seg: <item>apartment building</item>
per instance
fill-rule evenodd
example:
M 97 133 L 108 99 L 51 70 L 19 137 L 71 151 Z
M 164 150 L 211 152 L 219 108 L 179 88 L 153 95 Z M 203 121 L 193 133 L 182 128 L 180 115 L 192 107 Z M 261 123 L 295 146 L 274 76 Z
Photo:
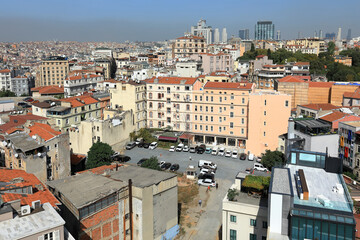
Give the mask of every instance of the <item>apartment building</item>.
M 340 55 L 336 55 L 335 57 L 334 55 L 334 61 L 338 63 L 345 64 L 343 65 L 350 66 L 351 68 L 352 64 L 352 57 L 349 57 Z
M 298 49 L 316 49 L 309 52 L 317 55 L 319 55 L 318 54 L 326 51 L 325 41 L 318 38 L 305 38 L 303 39 L 289 40 L 286 42 L 286 46 L 290 45 L 291 46 L 299 46 Z
M 18 76 L 11 78 L 11 91 L 15 93 L 17 95 L 15 96 L 29 95 L 30 87 L 30 80 L 25 76 Z
M 237 75 L 235 74 L 230 74 L 226 71 L 216 71 L 218 72 L 213 72 L 209 74 L 204 75 L 200 75 L 198 78 L 198 80 L 202 82 L 203 84 L 207 82 L 237 82 L 238 80 Z
M 97 65 L 103 68 L 104 77 L 106 80 L 111 78 L 111 71 L 112 63 L 110 59 L 108 58 L 100 58 L 95 60 L 96 65 Z
M 341 107 L 328 103 L 323 103 L 325 104 L 310 104 L 298 105 L 296 111 L 296 116 L 308 117 L 312 117 L 316 119 L 320 117 L 330 113 L 334 110 L 337 110 L 341 108 Z
M 285 75 L 305 76 L 310 76 L 310 63 L 308 62 L 293 62 L 285 64 Z
M 146 87 L 145 82 L 141 81 L 137 82 L 131 81 L 126 82 L 122 81 L 117 83 L 115 89 L 110 89 L 110 104 L 111 108 L 116 109 L 120 109 L 124 111 L 131 111 L 132 115 L 132 123 L 135 127 L 136 131 L 147 126 L 146 119 L 147 110 L 146 105 Z
M 275 151 L 278 146 L 278 137 L 282 134 L 287 132 L 287 124 L 288 120 L 291 115 L 291 108 L 290 104 L 291 100 L 291 95 L 280 93 L 273 90 L 257 90 L 257 91 L 249 94 L 248 117 L 248 138 L 246 144 L 246 151 L 247 151 L 259 156 L 267 150 Z
M 154 77 L 145 81 L 147 90 L 147 126 L 151 128 L 168 128 L 177 131 L 189 131 L 193 130 L 192 123 L 193 122 L 191 115 L 194 109 L 193 106 L 194 101 L 193 96 L 194 91 L 200 90 L 202 83 L 195 78 L 167 77 Z
M 63 86 L 53 85 L 51 86 L 43 86 L 32 88 L 31 87 L 32 96 L 35 97 L 47 96 L 58 97 L 62 97 L 64 94 L 64 88 Z
M 274 82 L 278 79 L 280 79 L 284 77 L 285 73 L 285 65 L 264 65 L 258 74 L 258 85 L 257 83 L 258 88 L 263 89 L 274 89 Z
M 42 86 L 57 85 L 63 85 L 64 80 L 67 76 L 69 72 L 69 62 L 67 58 L 56 56 L 52 56 L 47 58 L 42 61 L 36 78 L 36 87 Z
M 74 153 L 87 155 L 88 152 L 92 145 L 98 141 L 109 144 L 114 151 L 120 152 L 129 140 L 129 136 L 131 132 L 135 131 L 135 125 L 132 124 L 132 115 L 130 110 L 126 111 L 127 112 L 122 112 L 116 116 L 109 118 L 105 120 L 95 119 L 90 119 L 83 121 L 75 128 L 71 128 L 69 132 L 72 152 Z
M 0 89 L 3 90 L 11 90 L 11 73 L 10 69 L 2 69 L 4 70 L 0 70 Z
M 124 165 L 110 165 L 92 169 L 64 179 L 48 182 L 49 189 L 58 197 L 63 204 L 61 207 L 61 214 L 66 222 L 66 226 L 70 233 L 78 239 L 102 239 L 106 240 L 113 239 L 129 239 L 160 240 L 170 236 L 170 240 L 175 237 L 173 233 L 178 229 L 177 190 L 177 178 L 175 174 L 168 173 L 139 167 Z M 77 186 L 77 191 L 74 193 L 73 186 Z M 132 213 L 130 210 L 130 203 L 132 207 Z M 130 186 L 132 191 L 130 196 Z
M 274 84 L 274 89 L 277 91 L 291 95 L 291 108 L 296 108 L 297 105 L 306 104 L 308 103 L 308 83 L 298 77 L 292 76 L 286 76 L 286 77 L 276 80 Z
M 338 149 L 339 158 L 343 161 L 343 165 L 348 169 L 353 171 L 355 175 L 360 175 L 360 165 L 358 153 L 359 151 L 360 142 L 358 138 L 358 133 L 357 133 L 360 129 L 360 121 L 351 121 L 347 122 L 340 122 L 338 125 L 338 134 L 339 138 Z
M 222 71 L 233 72 L 234 68 L 235 68 L 234 64 L 234 60 L 232 58 L 231 54 L 223 53 L 222 52 L 215 54 L 207 53 L 195 54 L 191 56 L 191 59 L 195 59 L 193 60 L 202 62 L 201 67 L 203 74 L 209 74 L 213 72 Z
M 185 36 L 177 38 L 174 44 L 173 49 L 173 53 L 174 57 L 179 58 L 184 57 L 188 57 L 194 54 L 205 53 L 207 52 L 207 47 L 206 40 L 204 37 L 189 35 L 191 34 L 186 34 Z
M 85 92 L 95 90 L 98 82 L 104 81 L 104 77 L 100 75 L 96 75 L 92 74 L 91 75 L 85 74 L 87 75 L 79 75 L 66 78 L 64 82 L 64 93 L 65 97 L 74 96 L 78 94 L 81 94 Z
M 265 65 L 271 65 L 273 64 L 273 60 L 269 60 L 267 55 L 259 55 L 257 56 L 256 56 L 255 60 L 250 60 L 249 63 L 249 78 L 250 82 L 257 82 L 258 74 L 258 73 L 262 68 Z
M 173 74 L 178 77 L 197 77 L 202 73 L 201 68 L 201 63 L 197 61 L 192 61 L 188 60 L 190 61 L 180 61 L 175 64 L 175 67 L 176 69 Z
M 336 82 L 332 85 L 331 89 L 330 98 L 330 103 L 339 106 L 343 103 L 343 97 L 345 92 L 354 92 L 358 89 L 359 85 L 359 83 L 357 82 Z
M 80 122 L 87 119 L 96 118 L 101 118 L 101 106 L 99 101 L 89 95 L 84 95 L 80 96 L 76 96 L 59 100 L 60 104 L 47 109 L 47 117 L 53 120 L 55 125 L 62 130 L 66 130 L 72 126 L 80 124 Z M 33 113 L 36 115 L 39 113 L 35 112 Z
M 343 100 L 342 105 L 345 106 L 360 106 L 360 88 L 358 88 L 353 92 L 344 92 L 343 96 Z
M 201 90 L 193 91 L 192 106 L 191 111 L 193 115 L 191 131 L 195 142 L 201 143 L 234 146 L 245 148 L 248 135 L 248 107 L 249 95 L 254 91 L 255 85 L 248 83 L 234 83 L 212 82 L 207 82 Z

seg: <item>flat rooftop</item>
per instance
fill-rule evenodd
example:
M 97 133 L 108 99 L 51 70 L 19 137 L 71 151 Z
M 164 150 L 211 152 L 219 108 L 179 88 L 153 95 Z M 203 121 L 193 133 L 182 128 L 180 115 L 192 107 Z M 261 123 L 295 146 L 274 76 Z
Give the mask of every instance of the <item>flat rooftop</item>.
M 22 133 L 16 133 L 9 135 L 5 136 L 5 139 L 11 141 L 12 143 L 16 149 L 19 149 L 25 153 L 25 152 L 39 148 L 45 145 L 39 143 L 34 139 L 27 134 L 28 133 L 24 133 L 20 132 Z
M 156 185 L 163 181 L 170 179 L 177 176 L 176 174 L 160 171 L 145 168 L 134 166 L 128 165 L 124 165 L 120 167 L 119 167 L 117 171 L 114 171 L 110 172 L 110 178 L 117 180 L 120 180 L 126 183 L 128 183 L 128 179 L 132 179 L 132 182 L 133 186 L 139 187 L 141 188 L 150 186 L 155 184 Z
M 39 212 L 33 213 L 22 217 L 16 216 L 12 219 L 6 220 L 0 222 L 0 240 L 18 239 L 22 239 L 33 235 L 42 232 L 61 226 L 65 224 L 65 222 L 52 206 L 48 203 L 44 203 L 41 207 L 45 210 Z
M 295 120 L 296 124 L 298 124 L 305 127 L 310 128 L 331 128 L 331 124 L 321 121 L 313 119 L 309 119 L 305 120 Z
M 72 176 L 66 178 L 53 181 L 47 182 L 47 185 L 57 190 L 67 198 L 75 207 L 79 209 L 90 204 L 99 200 L 127 186 L 127 182 L 115 181 L 109 178 L 102 175 L 98 175 L 90 172 L 86 172 L 84 173 Z
M 257 206 L 266 207 L 268 206 L 268 198 L 259 196 L 256 196 L 250 195 L 247 193 L 239 191 L 238 192 L 237 190 L 238 194 L 233 201 L 230 202 L 237 202 L 245 204 L 253 205 Z
M 294 190 L 294 204 L 310 207 L 334 210 L 348 212 L 352 213 L 352 201 L 350 197 L 347 192 L 347 186 L 343 184 L 342 175 L 340 174 L 326 172 L 323 168 L 316 168 L 289 164 L 288 167 L 290 171 L 291 179 L 291 183 Z M 298 195 L 296 189 L 296 184 L 294 175 L 299 169 L 303 169 L 305 177 L 309 192 L 309 200 L 301 200 Z M 329 206 L 324 206 L 317 200 L 319 195 L 322 195 L 328 199 L 330 203 Z M 337 184 L 341 184 L 344 190 L 344 193 L 338 193 L 333 191 L 333 187 Z
M 343 124 L 355 127 L 360 127 L 360 121 L 352 121 L 350 122 L 342 122 L 342 124 Z
M 293 190 L 295 188 L 291 188 L 291 180 L 289 174 L 289 170 L 286 168 L 273 168 L 272 175 L 272 177 L 269 189 L 269 193 L 276 193 L 280 194 L 293 195 Z

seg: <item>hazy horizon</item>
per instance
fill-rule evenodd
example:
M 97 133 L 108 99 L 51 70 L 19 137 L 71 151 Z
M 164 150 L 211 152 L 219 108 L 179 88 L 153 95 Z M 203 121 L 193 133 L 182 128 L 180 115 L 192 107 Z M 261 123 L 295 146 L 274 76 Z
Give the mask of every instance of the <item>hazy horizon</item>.
M 237 36 L 239 29 L 249 29 L 251 38 L 254 38 L 254 26 L 258 20 L 271 20 L 275 25 L 275 31 L 280 30 L 282 39 L 295 39 L 300 31 L 303 37 L 312 37 L 315 31 L 323 30 L 323 37 L 328 32 L 337 32 L 340 26 L 342 30 L 342 37 L 346 39 L 348 28 L 352 29 L 352 37 L 360 36 L 360 28 L 357 23 L 358 19 L 357 10 L 360 6 L 360 1 L 352 0 L 337 1 L 333 0 L 327 1 L 323 0 L 313 1 L 305 0 L 300 3 L 294 2 L 284 2 L 280 0 L 267 1 L 263 0 L 254 2 L 244 1 L 235 2 L 227 0 L 221 2 L 210 0 L 173 2 L 160 0 L 156 1 L 143 1 L 128 2 L 108 0 L 104 1 L 88 0 L 52 2 L 41 0 L 29 1 L 21 0 L 3 2 L 0 11 L 0 42 L 50 41 L 54 40 L 63 41 L 97 42 L 151 41 L 158 41 L 174 39 L 181 36 L 201 19 L 207 20 L 207 25 L 221 29 L 226 26 L 229 39 L 232 35 Z

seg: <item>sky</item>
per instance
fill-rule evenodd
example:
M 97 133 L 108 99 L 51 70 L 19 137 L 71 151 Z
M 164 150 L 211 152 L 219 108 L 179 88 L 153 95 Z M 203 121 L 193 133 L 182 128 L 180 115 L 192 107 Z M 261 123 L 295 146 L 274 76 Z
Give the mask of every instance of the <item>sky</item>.
M 352 37 L 360 37 L 360 18 L 357 12 L 360 7 L 360 0 L 304 0 L 300 1 L 286 0 L 184 0 L 177 1 L 167 0 L 79 0 L 2 0 L 0 11 L 0 42 L 41 41 L 102 41 L 123 42 L 127 40 L 132 41 L 158 41 L 174 39 L 181 36 L 186 32 L 202 18 L 206 20 L 208 25 L 218 29 L 227 28 L 228 38 L 233 35 L 238 36 L 238 30 L 248 28 L 253 39 L 254 35 L 254 26 L 258 20 L 271 20 L 275 25 L 275 31 L 280 30 L 282 39 L 295 39 L 300 31 L 304 37 L 313 37 L 314 31 L 333 32 L 337 33 L 339 27 L 342 27 L 342 38 L 346 37 L 348 29 L 352 29 Z

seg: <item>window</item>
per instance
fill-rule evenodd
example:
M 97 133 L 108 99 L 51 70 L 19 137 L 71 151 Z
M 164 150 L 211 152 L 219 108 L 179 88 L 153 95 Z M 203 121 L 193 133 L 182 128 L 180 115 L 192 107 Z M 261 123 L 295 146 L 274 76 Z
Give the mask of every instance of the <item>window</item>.
M 245 110 L 246 109 L 242 108 L 242 114 L 245 114 Z
M 204 120 L 203 119 L 201 114 L 200 117 L 200 121 Z
M 195 101 L 197 101 L 197 95 L 195 95 Z
M 205 128 L 206 131 L 208 131 L 208 125 L 206 125 Z
M 264 137 L 266 136 L 266 132 L 263 133 Z
M 213 107 L 209 108 L 212 110 L 209 111 L 213 112 Z
M 206 106 L 205 109 L 206 112 L 208 112 L 208 106 Z
M 206 102 L 208 102 L 208 96 L 206 96 Z
M 195 130 L 197 130 L 197 125 L 195 125 Z
M 256 219 L 250 219 L 250 225 L 255 227 L 256 225 Z
M 230 229 L 230 240 L 237 240 L 236 231 L 237 230 Z
M 199 99 L 200 99 L 201 102 L 202 100 L 202 96 L 201 95 Z
M 264 111 L 264 116 L 266 116 L 266 111 Z
M 210 119 L 211 122 L 213 122 L 213 116 L 211 116 Z
M 232 112 L 230 112 L 230 116 L 231 118 L 234 117 L 234 113 Z
M 288 101 L 286 99 L 285 103 L 285 107 L 288 107 Z
M 234 100 L 232 99 L 234 99 L 234 94 L 232 92 L 231 95 L 230 99 Z
M 246 103 L 245 102 L 245 98 L 242 98 L 242 104 Z
M 232 215 L 230 215 L 230 222 L 236 222 L 236 216 Z
M 264 221 L 262 222 L 263 228 L 267 228 L 268 227 L 267 222 L 268 221 Z
M 210 126 L 210 131 L 213 131 L 213 126 Z
M 208 116 L 205 116 L 205 121 L 208 121 Z
M 264 101 L 264 105 L 266 106 L 267 105 L 267 101 L 265 99 Z
M 250 240 L 256 240 L 257 237 L 256 234 L 254 234 L 250 233 Z
M 202 130 L 202 125 L 200 125 L 200 130 Z
M 230 128 L 233 128 L 233 122 L 230 122 Z
M 264 126 L 266 126 L 266 121 L 264 121 Z
M 211 96 L 211 102 L 213 102 L 213 96 Z
M 262 240 L 266 240 L 267 239 L 266 236 L 262 236 Z
M 197 115 L 195 115 L 194 118 L 197 122 Z

